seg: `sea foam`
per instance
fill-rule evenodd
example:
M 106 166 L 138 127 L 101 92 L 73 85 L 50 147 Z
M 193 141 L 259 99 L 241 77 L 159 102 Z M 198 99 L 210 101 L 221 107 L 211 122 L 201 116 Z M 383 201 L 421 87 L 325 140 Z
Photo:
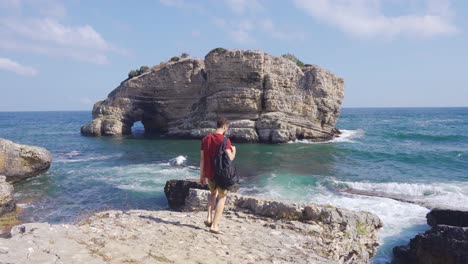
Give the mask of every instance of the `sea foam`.
M 341 134 L 333 139 L 328 141 L 320 142 L 316 142 L 309 140 L 305 139 L 301 139 L 301 140 L 297 139 L 293 141 L 287 142 L 290 143 L 297 143 L 314 144 L 335 143 L 347 142 L 350 143 L 357 143 L 356 139 L 362 138 L 365 134 L 365 131 L 361 129 L 353 130 L 347 130 L 344 129 L 340 130 Z

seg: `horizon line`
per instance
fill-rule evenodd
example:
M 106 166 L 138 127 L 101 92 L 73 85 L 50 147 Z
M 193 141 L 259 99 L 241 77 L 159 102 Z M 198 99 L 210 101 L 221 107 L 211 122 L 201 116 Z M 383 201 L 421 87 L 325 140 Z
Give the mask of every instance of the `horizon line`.
M 392 108 L 394 109 L 401 108 L 399 109 L 408 108 L 468 108 L 468 106 L 348 106 L 346 107 L 341 107 L 341 109 L 388 109 Z M 0 113 L 6 113 L 11 112 L 9 113 L 18 112 L 92 112 L 92 108 L 91 110 L 84 109 L 82 110 L 0 110 Z

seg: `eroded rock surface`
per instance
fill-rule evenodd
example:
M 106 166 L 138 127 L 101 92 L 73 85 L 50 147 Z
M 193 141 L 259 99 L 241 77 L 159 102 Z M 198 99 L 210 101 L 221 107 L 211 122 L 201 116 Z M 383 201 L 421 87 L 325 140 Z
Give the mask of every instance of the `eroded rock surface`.
M 0 175 L 0 216 L 6 213 L 11 211 L 15 208 L 15 204 L 13 200 L 13 187 L 10 183 L 6 182 L 6 177 L 2 175 Z
M 52 156 L 50 152 L 44 148 L 40 147 L 18 144 L 8 140 L 0 138 L 0 175 L 6 176 L 6 180 L 10 182 L 17 182 L 32 177 L 36 176 L 47 171 L 52 163 Z
M 374 214 L 367 212 L 356 212 L 331 206 L 324 206 L 312 204 L 291 203 L 280 201 L 270 200 L 236 194 L 229 194 L 226 203 L 226 210 L 230 210 L 236 212 L 244 212 L 263 217 L 267 217 L 281 221 L 292 221 L 303 228 L 306 233 L 316 238 L 312 241 L 310 241 L 308 246 L 317 254 L 332 260 L 338 263 L 367 263 L 377 250 L 378 244 L 378 231 L 383 225 L 380 219 Z M 207 207 L 207 203 L 209 195 L 209 191 L 197 189 L 190 189 L 183 210 L 186 211 L 205 211 Z
M 130 134 L 132 125 L 138 121 L 142 122 L 147 133 L 155 132 L 175 137 L 200 138 L 213 131 L 217 117 L 224 116 L 231 120 L 230 136 L 233 141 L 242 142 L 261 142 L 282 143 L 297 139 L 309 139 L 317 141 L 329 140 L 340 132 L 335 128 L 344 95 L 344 80 L 317 66 L 300 68 L 288 59 L 272 56 L 260 51 L 215 49 L 206 55 L 204 60 L 188 58 L 177 62 L 170 62 L 156 66 L 140 76 L 125 81 L 108 95 L 108 99 L 96 103 L 93 108 L 93 120 L 80 129 L 83 134 L 93 136 Z
M 350 252 L 349 256 L 340 258 L 334 257 L 335 253 L 357 247 L 348 244 L 346 239 L 341 237 L 328 237 L 327 227 L 317 223 L 305 223 L 297 221 L 286 221 L 252 215 L 241 212 L 227 211 L 224 215 L 220 226 L 225 234 L 217 235 L 210 233 L 203 223 L 206 217 L 206 212 L 143 211 L 133 210 L 128 212 L 114 211 L 102 212 L 77 225 L 52 225 L 45 223 L 28 223 L 13 228 L 11 239 L 0 239 L 0 263 L 367 263 L 365 259 L 355 259 L 356 252 Z M 326 244 L 332 239 L 343 242 Z M 354 258 L 346 260 L 350 256 Z

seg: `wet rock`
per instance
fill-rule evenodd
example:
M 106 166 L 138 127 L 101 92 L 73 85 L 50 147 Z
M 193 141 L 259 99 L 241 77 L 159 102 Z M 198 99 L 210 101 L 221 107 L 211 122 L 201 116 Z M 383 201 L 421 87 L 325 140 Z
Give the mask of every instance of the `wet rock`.
M 444 225 L 464 227 L 468 227 L 468 211 L 451 210 L 445 209 L 432 209 L 427 215 L 427 224 L 433 227 L 437 225 Z
M 415 238 L 411 239 L 408 245 L 395 247 L 393 251 L 395 258 L 394 263 L 413 263 L 417 264 L 421 263 L 446 264 L 460 264 L 468 263 L 468 239 L 467 212 L 463 211 L 439 209 L 434 209 L 426 215 L 428 223 L 432 228 L 424 233 L 418 234 Z

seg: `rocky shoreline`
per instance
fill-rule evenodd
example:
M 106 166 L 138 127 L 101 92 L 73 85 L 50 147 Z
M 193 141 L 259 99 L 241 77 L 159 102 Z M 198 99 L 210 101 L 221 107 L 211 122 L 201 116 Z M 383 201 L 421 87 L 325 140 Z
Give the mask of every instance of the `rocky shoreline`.
M 383 224 L 377 216 L 366 212 L 355 212 L 330 206 L 322 206 L 310 204 L 297 204 L 263 199 L 235 194 L 230 194 L 226 212 L 221 223 L 222 235 L 211 234 L 204 225 L 207 190 L 189 188 L 184 204 L 179 208 L 182 212 L 165 210 L 155 211 L 132 210 L 127 212 L 117 211 L 100 212 L 76 225 L 37 223 L 22 224 L 13 228 L 10 239 L 0 239 L 0 262 L 17 263 L 205 263 L 368 263 L 377 249 L 377 231 Z

